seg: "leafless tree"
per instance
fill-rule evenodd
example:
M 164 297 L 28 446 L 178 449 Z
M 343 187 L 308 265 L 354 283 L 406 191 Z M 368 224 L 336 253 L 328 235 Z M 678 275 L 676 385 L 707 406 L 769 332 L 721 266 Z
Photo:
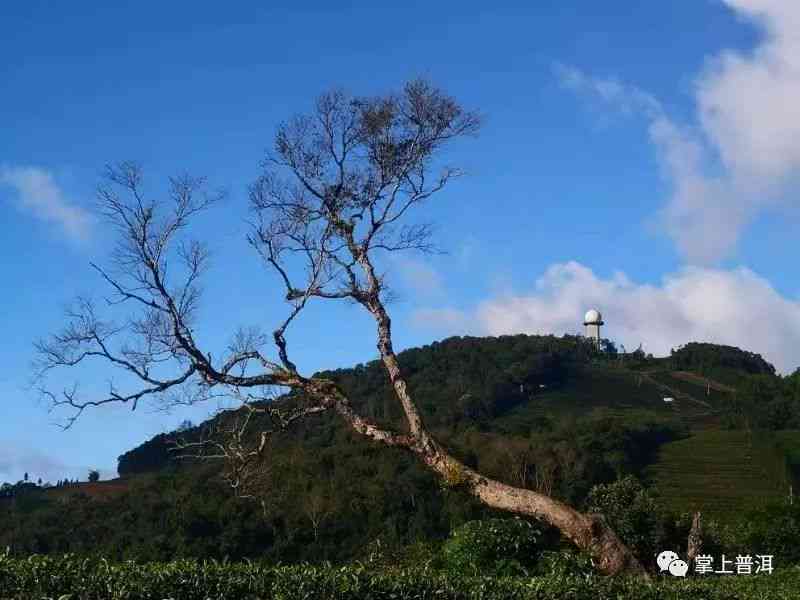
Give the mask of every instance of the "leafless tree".
M 398 94 L 356 99 L 337 91 L 320 96 L 312 113 L 295 117 L 278 128 L 274 148 L 263 163 L 263 173 L 249 190 L 255 225 L 248 241 L 278 277 L 289 311 L 273 331 L 274 355 L 266 352 L 264 336 L 241 332 L 225 356 L 215 357 L 198 345 L 192 326 L 200 295 L 198 282 L 209 256 L 201 243 L 181 241 L 193 216 L 220 199 L 207 191 L 204 180 L 187 177 L 171 179 L 167 202 L 148 201 L 142 190 L 142 172 L 130 162 L 110 168 L 98 195 L 105 214 L 120 236 L 109 268 L 94 267 L 114 294 L 109 303 L 131 307 L 124 321 L 101 320 L 91 302 L 82 299 L 70 313 L 66 329 L 37 344 L 40 375 L 97 358 L 123 371 L 140 385 L 124 391 L 111 383 L 107 395 L 84 399 L 76 387 L 56 392 L 42 384 L 42 392 L 56 407 L 69 408 L 68 425 L 86 409 L 112 403 L 136 404 L 144 399 L 159 398 L 167 402 L 200 402 L 222 392 L 243 399 L 245 408 L 225 442 L 209 448 L 208 455 L 232 459 L 231 483 L 242 485 L 262 456 L 269 433 L 315 413 L 334 412 L 353 430 L 379 443 L 406 449 L 449 484 L 462 485 L 487 506 L 541 519 L 551 524 L 591 556 L 601 573 L 643 572 L 641 565 L 600 516 L 583 514 L 545 494 L 488 478 L 458 461 L 427 431 L 392 347 L 392 323 L 386 308 L 388 284 L 379 267 L 380 253 L 433 249 L 431 226 L 412 222 L 408 217 L 462 172 L 440 164 L 442 148 L 453 140 L 477 133 L 480 118 L 428 83 L 413 80 Z M 377 425 L 355 411 L 343 391 L 331 380 L 303 375 L 292 359 L 286 335 L 291 325 L 312 302 L 346 300 L 363 308 L 374 319 L 378 352 L 406 422 L 405 431 L 393 431 Z M 270 425 L 259 435 L 247 437 L 234 432 L 245 430 L 255 412 L 267 415 Z M 262 392 L 277 387 L 291 392 L 275 403 Z
M 312 527 L 314 541 L 318 540 L 319 530 L 324 521 L 332 515 L 335 509 L 334 492 L 331 485 L 317 484 L 310 487 L 303 496 L 301 503 L 301 509 L 303 513 L 309 521 Z

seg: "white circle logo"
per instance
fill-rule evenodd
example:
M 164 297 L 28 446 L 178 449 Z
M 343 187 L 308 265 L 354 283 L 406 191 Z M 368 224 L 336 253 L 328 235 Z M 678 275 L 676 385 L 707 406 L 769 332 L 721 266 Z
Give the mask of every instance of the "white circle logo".
M 661 571 L 661 572 L 668 571 L 670 563 L 680 558 L 675 552 L 671 551 L 662 551 L 657 558 L 657 563 Z
M 677 559 L 672 561 L 669 565 L 669 571 L 673 576 L 680 577 L 685 577 L 688 571 L 688 565 L 683 559 Z
M 661 572 L 667 571 L 672 575 L 676 577 L 685 577 L 689 569 L 688 563 L 680 558 L 678 554 L 673 551 L 666 550 L 660 553 L 656 560 Z

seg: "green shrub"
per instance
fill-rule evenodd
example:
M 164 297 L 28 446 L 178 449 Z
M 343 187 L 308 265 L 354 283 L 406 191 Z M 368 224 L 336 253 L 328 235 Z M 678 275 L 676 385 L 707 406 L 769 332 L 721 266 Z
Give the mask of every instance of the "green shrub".
M 629 476 L 612 483 L 594 486 L 589 493 L 587 500 L 587 512 L 602 514 L 619 537 L 643 562 L 650 563 L 656 554 L 661 551 L 664 539 L 662 511 L 652 494 L 633 476 Z
M 735 525 L 729 527 L 728 544 L 732 551 L 755 554 L 771 554 L 775 556 L 775 560 L 785 565 L 792 564 L 796 565 L 800 564 L 800 505 L 776 504 L 749 511 L 742 516 Z
M 702 553 L 717 556 L 756 555 L 760 554 L 773 555 L 776 565 L 783 567 L 800 566 L 800 505 L 775 504 L 741 513 L 737 521 L 722 524 L 712 519 L 702 518 Z M 685 547 L 692 520 L 692 513 L 684 513 L 665 523 L 664 549 L 673 549 L 681 553 Z
M 730 527 L 721 524 L 716 520 L 703 515 L 701 520 L 702 538 L 702 544 L 701 553 L 718 556 L 722 554 L 731 555 L 735 554 L 738 547 L 732 534 Z M 693 513 L 685 512 L 678 514 L 673 514 L 665 518 L 663 542 L 659 547 L 676 551 L 681 555 L 685 552 L 693 521 Z
M 505 600 L 511 598 L 522 600 L 740 600 L 796 600 L 800 582 L 800 570 L 794 569 L 763 576 L 717 577 L 692 579 L 658 578 L 649 583 L 637 578 L 610 578 L 593 575 L 579 577 L 555 575 L 544 577 L 472 577 L 449 573 L 398 568 L 370 569 L 360 566 L 341 567 L 300 565 L 277 567 L 254 563 L 201 562 L 188 560 L 152 564 L 118 563 L 67 556 L 58 558 L 37 556 L 16 560 L 0 553 L 0 599 L 29 600 L 178 600 Z
M 443 547 L 443 558 L 446 569 L 454 573 L 473 576 L 481 574 L 489 574 L 505 576 L 527 575 L 535 564 L 540 551 L 538 544 L 542 532 L 529 522 L 516 518 L 510 519 L 490 519 L 468 522 L 453 531 Z
M 590 577 L 595 574 L 595 570 L 589 557 L 585 554 L 574 551 L 548 551 L 542 552 L 535 572 L 539 575 L 561 577 L 576 577 L 583 578 Z

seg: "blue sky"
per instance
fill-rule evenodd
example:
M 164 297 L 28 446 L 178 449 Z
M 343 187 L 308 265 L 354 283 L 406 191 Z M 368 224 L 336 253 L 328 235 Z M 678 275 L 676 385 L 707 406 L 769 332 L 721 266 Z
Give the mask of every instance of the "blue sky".
M 795 265 L 800 163 L 800 11 L 792 0 L 682 0 L 666 3 L 614 2 L 379 3 L 187 3 L 15 3 L 0 7 L 0 211 L 5 235 L 0 236 L 0 312 L 5 331 L 0 341 L 0 480 L 17 480 L 26 470 L 38 478 L 82 477 L 89 466 L 112 472 L 118 455 L 156 433 L 174 428 L 183 418 L 201 419 L 212 406 L 165 413 L 145 406 L 133 414 L 121 407 L 93 411 L 64 433 L 27 387 L 33 341 L 59 328 L 63 306 L 79 293 L 101 298 L 104 289 L 88 262 L 105 260 L 112 238 L 92 211 L 94 191 L 105 163 L 133 158 L 145 167 L 150 192 L 157 194 L 170 174 L 189 171 L 229 190 L 229 199 L 197 223 L 196 231 L 215 252 L 205 283 L 201 336 L 210 349 L 222 348 L 237 325 L 274 326 L 283 310 L 277 285 L 245 245 L 246 191 L 279 121 L 309 108 L 315 95 L 337 85 L 359 95 L 385 92 L 423 75 L 487 118 L 479 138 L 460 142 L 447 157 L 468 171 L 426 209 L 446 256 L 400 256 L 390 266 L 400 298 L 392 307 L 398 347 L 422 344 L 451 334 L 560 333 L 578 331 L 583 310 L 595 305 L 605 313 L 609 338 L 659 354 L 693 339 L 737 344 L 762 353 L 785 373 L 800 365 L 800 286 Z M 369 360 L 376 354 L 369 321 L 351 306 L 316 307 L 290 335 L 297 363 L 307 372 Z M 80 373 L 85 392 L 102 390 L 111 373 L 100 367 Z

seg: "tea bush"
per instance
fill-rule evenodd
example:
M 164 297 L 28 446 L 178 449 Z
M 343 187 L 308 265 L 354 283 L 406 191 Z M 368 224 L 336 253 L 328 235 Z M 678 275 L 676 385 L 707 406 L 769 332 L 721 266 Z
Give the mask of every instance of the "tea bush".
M 495 518 L 468 522 L 454 530 L 448 540 L 444 543 L 442 551 L 444 563 L 448 571 L 463 575 L 489 574 L 501 576 L 528 575 L 534 566 L 540 550 L 537 544 L 542 533 L 529 522 L 518 518 L 505 519 Z
M 612 483 L 593 486 L 587 498 L 587 512 L 603 514 L 613 529 L 619 536 L 634 552 L 640 560 L 648 560 L 664 546 L 661 528 L 661 511 L 657 502 L 651 494 L 635 477 L 628 476 Z
M 201 562 L 188 560 L 153 564 L 117 563 L 66 556 L 58 558 L 38 556 L 21 559 L 0 555 L 0 600 L 223 600 L 356 600 L 504 600 L 510 598 L 525 600 L 603 600 L 607 599 L 676 600 L 788 600 L 797 598 L 800 587 L 800 569 L 788 569 L 769 575 L 684 580 L 660 577 L 649 583 L 641 579 L 583 576 L 507 577 L 465 576 L 419 569 L 390 569 L 373 570 L 360 566 L 270 566 L 254 563 Z

